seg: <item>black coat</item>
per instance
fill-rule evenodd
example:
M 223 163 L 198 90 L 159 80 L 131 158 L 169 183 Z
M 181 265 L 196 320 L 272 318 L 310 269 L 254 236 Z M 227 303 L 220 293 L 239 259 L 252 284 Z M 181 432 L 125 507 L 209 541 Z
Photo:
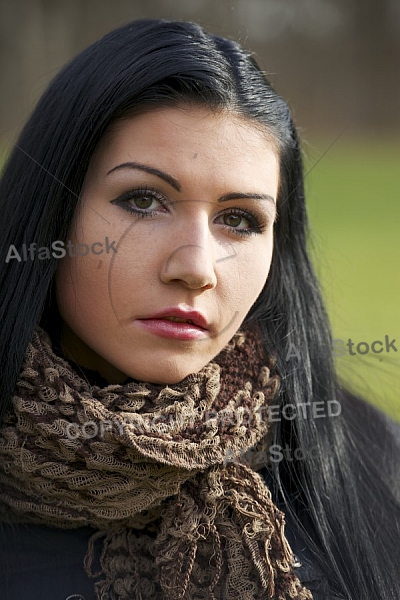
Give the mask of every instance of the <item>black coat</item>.
M 96 600 L 93 589 L 93 580 L 88 577 L 83 568 L 84 557 L 87 551 L 89 537 L 94 533 L 94 529 L 87 527 L 70 530 L 63 530 L 37 525 L 3 525 L 1 530 L 0 547 L 0 599 L 8 600 Z M 292 534 L 291 528 L 287 526 L 285 530 L 293 551 L 302 566 L 296 569 L 301 581 L 306 585 L 308 581 L 315 579 L 318 575 L 311 562 L 304 544 Z

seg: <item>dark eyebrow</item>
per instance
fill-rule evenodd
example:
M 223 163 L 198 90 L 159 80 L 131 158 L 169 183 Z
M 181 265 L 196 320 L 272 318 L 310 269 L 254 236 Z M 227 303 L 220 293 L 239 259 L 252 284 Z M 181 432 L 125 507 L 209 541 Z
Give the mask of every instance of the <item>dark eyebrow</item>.
M 232 200 L 241 199 L 247 199 L 266 200 L 270 202 L 275 206 L 275 199 L 271 196 L 266 194 L 252 193 L 231 192 L 224 195 L 218 199 L 219 203 Z
M 134 162 L 125 162 L 114 167 L 106 174 L 108 175 L 118 170 L 127 168 L 130 169 L 136 169 L 144 171 L 157 176 L 164 180 L 180 193 L 181 189 L 181 185 L 172 175 L 150 166 Z M 275 208 L 276 206 L 275 199 L 271 196 L 266 194 L 252 193 L 231 192 L 222 196 L 218 199 L 218 203 L 239 199 L 247 199 L 266 200 L 272 203 Z
M 176 190 L 179 192 L 181 191 L 181 187 L 178 181 L 171 175 L 153 167 L 134 162 L 127 162 L 116 166 L 109 171 L 107 175 L 115 171 L 126 168 L 133 169 L 137 169 L 148 172 L 150 174 L 156 175 L 165 181 L 169 184 Z

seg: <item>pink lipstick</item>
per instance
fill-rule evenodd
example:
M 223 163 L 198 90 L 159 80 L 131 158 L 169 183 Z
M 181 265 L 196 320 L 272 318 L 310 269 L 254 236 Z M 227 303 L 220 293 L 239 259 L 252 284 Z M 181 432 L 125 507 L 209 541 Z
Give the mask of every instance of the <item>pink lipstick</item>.
M 188 340 L 204 339 L 209 334 L 207 321 L 203 314 L 198 311 L 192 310 L 184 310 L 178 307 L 169 307 L 155 314 L 140 318 L 135 321 L 139 327 L 149 332 L 164 338 Z

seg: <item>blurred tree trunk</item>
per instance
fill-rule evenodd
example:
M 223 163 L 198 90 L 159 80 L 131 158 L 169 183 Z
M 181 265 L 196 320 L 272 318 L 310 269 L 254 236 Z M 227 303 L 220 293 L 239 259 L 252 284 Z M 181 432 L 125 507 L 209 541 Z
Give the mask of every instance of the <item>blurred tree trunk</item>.
M 367 131 L 378 132 L 382 130 L 389 131 L 393 124 L 393 120 L 398 121 L 394 116 L 399 109 L 399 54 L 398 33 L 395 35 L 390 22 L 392 15 L 390 8 L 391 4 L 390 0 L 357 0 L 356 18 L 355 37 L 357 52 L 357 68 L 360 74 L 361 87 L 360 102 L 360 123 Z

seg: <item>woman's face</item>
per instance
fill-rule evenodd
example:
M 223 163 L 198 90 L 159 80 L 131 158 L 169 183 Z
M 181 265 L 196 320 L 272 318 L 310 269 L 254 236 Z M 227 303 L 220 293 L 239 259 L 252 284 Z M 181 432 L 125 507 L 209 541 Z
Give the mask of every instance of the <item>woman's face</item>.
M 273 226 L 278 185 L 278 157 L 274 144 L 251 123 L 228 112 L 215 113 L 203 108 L 166 108 L 119 121 L 110 128 L 97 148 L 89 167 L 75 217 L 71 227 L 66 256 L 60 260 L 56 278 L 58 306 L 62 317 L 62 342 L 67 355 L 83 366 L 96 370 L 111 383 L 123 382 L 127 376 L 148 382 L 172 384 L 199 370 L 218 354 L 236 332 L 259 295 L 267 279 L 273 251 Z

